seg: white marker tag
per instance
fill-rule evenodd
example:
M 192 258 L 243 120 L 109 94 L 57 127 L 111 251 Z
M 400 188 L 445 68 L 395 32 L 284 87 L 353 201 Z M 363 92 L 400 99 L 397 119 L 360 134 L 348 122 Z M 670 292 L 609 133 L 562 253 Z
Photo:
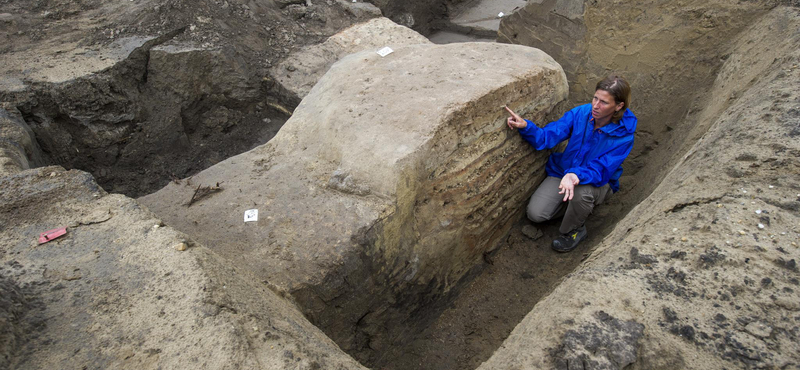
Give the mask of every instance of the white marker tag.
M 502 13 L 501 11 L 498 15 L 498 18 L 502 18 L 504 15 L 503 11 Z
M 257 221 L 258 219 L 258 209 L 249 209 L 251 210 L 246 210 L 244 213 L 244 222 L 250 222 Z
M 378 54 L 382 57 L 384 57 L 392 53 L 394 51 L 389 47 L 387 46 L 377 51 Z

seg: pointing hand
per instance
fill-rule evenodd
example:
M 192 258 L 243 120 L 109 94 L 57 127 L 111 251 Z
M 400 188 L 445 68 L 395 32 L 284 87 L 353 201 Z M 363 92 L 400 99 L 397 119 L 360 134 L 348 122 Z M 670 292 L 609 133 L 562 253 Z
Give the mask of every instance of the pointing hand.
M 518 128 L 522 129 L 527 127 L 527 122 L 520 116 L 512 111 L 508 106 L 504 106 L 505 109 L 510 115 L 507 120 L 507 125 L 513 130 Z

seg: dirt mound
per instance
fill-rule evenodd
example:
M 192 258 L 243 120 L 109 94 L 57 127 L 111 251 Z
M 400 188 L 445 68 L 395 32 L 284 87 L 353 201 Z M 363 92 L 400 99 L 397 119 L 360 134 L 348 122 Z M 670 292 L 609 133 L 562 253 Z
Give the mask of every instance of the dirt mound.
M 521 211 L 515 205 L 524 202 L 543 173 L 527 169 L 543 167 L 547 154 L 534 155 L 517 133 L 506 130 L 503 102 L 533 117 L 543 117 L 566 93 L 565 76 L 549 57 L 532 48 L 484 43 L 439 46 L 427 44 L 398 47 L 385 58 L 373 51 L 352 54 L 337 62 L 309 93 L 277 136 L 265 145 L 204 170 L 187 183 L 173 184 L 140 200 L 168 223 L 213 246 L 219 254 L 256 273 L 263 280 L 296 298 L 306 314 L 347 351 L 369 361 L 381 351 L 402 341 L 428 318 L 420 312 L 439 297 L 448 294 L 509 229 Z M 186 206 L 197 186 L 220 183 L 225 189 L 190 207 Z M 259 221 L 245 224 L 241 216 L 250 208 L 259 209 Z M 527 64 L 502 58 L 507 53 L 524 54 Z
M 54 167 L 43 167 L 0 179 L 3 195 L 0 199 L 0 263 L 0 328 L 3 362 L 11 368 L 63 369 L 88 367 L 129 369 L 168 368 L 234 369 L 239 368 L 300 369 L 328 368 L 357 369 L 363 368 L 337 348 L 335 344 L 307 321 L 293 305 L 276 295 L 248 273 L 241 271 L 186 236 L 165 225 L 132 199 L 103 192 L 88 173 Z M 67 226 L 67 234 L 44 244 L 38 244 L 39 232 Z

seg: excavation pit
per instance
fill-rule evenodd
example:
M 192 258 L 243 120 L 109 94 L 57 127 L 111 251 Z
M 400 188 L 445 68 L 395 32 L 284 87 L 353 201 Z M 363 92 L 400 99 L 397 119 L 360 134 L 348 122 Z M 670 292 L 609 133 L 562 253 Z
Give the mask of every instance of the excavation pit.
M 692 71 L 684 72 L 669 68 L 656 68 L 662 75 L 654 76 L 651 65 L 633 67 L 619 50 L 606 52 L 617 56 L 608 66 L 625 70 L 634 87 L 634 110 L 640 118 L 641 129 L 637 137 L 637 147 L 625 165 L 626 173 L 621 182 L 623 190 L 599 208 L 589 220 L 590 238 L 574 253 L 563 255 L 552 254 L 547 245 L 556 233 L 556 222 L 540 225 L 545 237 L 532 241 L 519 231 L 528 222 L 521 217 L 525 196 L 507 202 L 518 205 L 517 210 L 507 209 L 514 217 L 504 218 L 497 234 L 469 236 L 470 242 L 458 245 L 479 246 L 468 259 L 474 263 L 459 267 L 452 281 L 447 275 L 428 284 L 414 284 L 416 260 L 413 255 L 392 256 L 364 253 L 353 259 L 343 259 L 340 266 L 348 271 L 341 279 L 311 279 L 298 284 L 296 290 L 284 286 L 257 265 L 259 258 L 274 258 L 289 266 L 303 260 L 291 251 L 297 244 L 313 238 L 314 227 L 293 229 L 292 224 L 303 217 L 303 212 L 317 212 L 313 204 L 297 206 L 291 197 L 284 198 L 274 189 L 308 183 L 313 199 L 335 196 L 350 199 L 345 205 L 315 218 L 324 222 L 349 217 L 368 217 L 371 210 L 351 199 L 367 198 L 374 205 L 385 201 L 386 190 L 379 184 L 369 183 L 367 171 L 360 171 L 357 166 L 342 166 L 342 161 L 323 164 L 323 172 L 306 162 L 291 168 L 293 163 L 276 160 L 282 147 L 274 143 L 256 148 L 264 160 L 247 169 L 246 157 L 228 157 L 234 153 L 248 149 L 266 141 L 283 123 L 299 101 L 292 94 L 280 91 L 271 81 L 247 82 L 245 91 L 259 97 L 270 96 L 272 100 L 232 98 L 225 94 L 197 94 L 184 106 L 179 98 L 166 99 L 171 107 L 164 124 L 167 131 L 176 128 L 180 135 L 147 142 L 150 148 L 168 147 L 189 162 L 174 168 L 165 167 L 143 185 L 126 185 L 127 178 L 116 179 L 114 159 L 125 158 L 128 165 L 119 167 L 121 174 L 141 163 L 159 164 L 167 157 L 125 157 L 124 153 L 145 152 L 140 143 L 148 141 L 148 133 L 161 132 L 159 126 L 139 130 L 131 123 L 165 112 L 125 108 L 114 114 L 102 114 L 111 120 L 83 119 L 88 115 L 65 112 L 62 106 L 76 107 L 53 99 L 61 95 L 43 94 L 37 97 L 38 103 L 15 107 L 27 124 L 40 132 L 46 127 L 57 127 L 74 138 L 90 138 L 110 127 L 118 127 L 117 134 L 126 139 L 115 143 L 117 150 L 84 141 L 78 146 L 54 150 L 58 135 L 35 135 L 51 164 L 58 158 L 68 158 L 61 164 L 67 167 L 86 167 L 108 189 L 134 195 L 150 193 L 170 181 L 163 199 L 153 195 L 143 197 L 142 201 L 156 211 L 159 203 L 176 205 L 173 210 L 155 212 L 169 224 L 178 228 L 235 264 L 255 272 L 261 284 L 268 286 L 294 300 L 308 318 L 364 365 L 376 368 L 409 369 L 472 369 L 487 361 L 508 335 L 541 300 L 557 289 L 567 289 L 560 285 L 582 263 L 596 263 L 609 254 L 607 236 L 620 240 L 624 231 L 613 231 L 627 213 L 648 196 L 683 157 L 713 124 L 751 85 L 741 80 L 759 82 L 756 76 L 770 70 L 764 61 L 747 59 L 741 51 L 743 45 L 750 45 L 744 35 L 737 46 L 717 47 L 718 39 L 735 35 L 764 11 L 744 8 L 702 19 L 724 19 L 722 32 L 714 38 L 694 40 L 695 46 L 680 45 L 681 57 L 695 61 Z M 247 254 L 248 245 L 259 242 L 244 238 L 227 250 L 218 247 L 230 242 L 231 236 L 203 236 L 203 229 L 218 227 L 207 215 L 219 215 L 215 207 L 226 204 L 235 208 L 229 226 L 234 237 L 250 232 L 256 224 L 245 224 L 241 218 L 242 209 L 259 208 L 261 222 L 271 223 L 257 240 L 265 240 L 272 248 L 265 255 Z M 569 100 L 555 107 L 546 119 L 544 112 L 530 107 L 521 110 L 540 123 L 555 118 L 564 110 L 582 101 L 593 82 L 605 70 L 592 65 L 570 65 L 571 60 L 552 49 L 552 54 L 565 66 L 572 90 Z M 402 243 L 416 243 L 417 233 L 451 225 L 453 221 L 449 218 L 426 224 L 415 224 L 410 218 L 402 222 L 388 222 L 379 227 L 359 229 L 348 241 L 365 249 L 378 244 L 385 246 L 389 238 L 379 239 L 380 232 L 394 228 Z M 140 101 L 107 99 L 89 109 L 162 104 L 158 89 L 175 92 L 176 84 L 154 70 L 145 74 L 134 73 Z M 434 206 L 457 208 L 464 203 L 443 198 L 433 200 L 415 199 L 405 211 L 400 207 L 381 215 L 406 213 L 406 217 L 435 214 Z M 119 73 L 129 73 L 140 67 L 157 65 L 159 58 L 152 53 L 175 53 L 169 58 L 207 58 L 207 54 L 189 50 L 151 48 L 147 62 Z M 765 154 L 756 151 L 738 156 L 735 162 L 726 163 L 725 173 L 734 178 L 744 178 L 757 167 L 739 168 L 738 164 L 755 162 Z M 539 45 L 519 35 L 520 26 L 512 20 L 501 29 L 506 41 L 529 43 L 546 49 L 554 46 L 544 41 Z M 303 157 L 317 148 L 293 140 L 301 136 L 303 129 L 295 129 L 285 140 Z M 705 200 L 685 201 L 666 208 L 664 214 L 681 213 L 685 217 Z M 694 34 L 696 23 L 679 20 L 667 25 L 681 32 L 670 41 L 685 40 L 678 36 Z M 671 90 L 690 86 L 710 97 L 697 103 Z M 218 184 L 223 190 L 208 195 L 188 207 L 184 205 L 203 186 L 213 187 Z M 93 80 L 90 84 L 112 92 L 127 90 L 125 86 Z M 685 75 L 707 76 L 703 79 L 672 84 L 654 83 L 678 79 Z M 186 140 L 192 145 L 218 141 L 213 148 L 187 152 Z M 655 240 L 642 237 L 634 242 L 636 246 L 666 243 L 667 237 Z M 565 49 L 564 53 L 590 55 L 589 60 L 601 60 L 605 54 Z M 563 22 L 563 18 L 577 19 L 573 13 L 567 12 L 537 22 Z M 659 267 L 620 260 L 625 269 L 632 270 Z M 255 200 L 229 196 L 240 189 L 258 194 Z M 664 124 L 659 116 L 685 116 L 684 122 Z M 793 122 L 789 110 L 780 108 L 773 114 L 787 122 Z M 280 173 L 282 180 L 259 182 L 263 173 Z M 752 69 L 743 77 L 738 71 L 737 63 L 744 59 Z M 770 200 L 776 207 L 791 212 L 792 202 Z M 487 113 L 489 120 L 502 126 L 502 113 Z M 477 116 L 489 110 L 478 104 L 466 117 Z M 662 105 L 658 101 L 665 96 L 680 96 L 673 104 Z M 220 54 L 213 57 L 223 66 L 236 63 Z M 370 274 L 381 266 L 392 266 L 394 271 L 384 274 Z M 726 198 L 711 194 L 705 197 L 724 206 Z M 791 163 L 791 159 L 776 159 L 760 166 Z M 780 158 L 781 151 L 791 153 L 792 147 L 776 148 L 772 156 Z M 589 12 L 582 16 L 606 16 L 613 12 L 600 8 L 600 15 Z M 591 28 L 577 31 L 571 22 L 564 32 L 592 32 Z M 790 256 L 781 258 L 785 270 L 791 271 Z M 343 287 L 322 292 L 315 284 Z M 366 294 L 382 287 L 390 287 L 391 291 L 372 295 Z M 247 171 L 225 169 L 225 164 L 243 166 Z M 485 104 L 492 106 L 508 102 L 505 97 Z M 319 245 L 342 243 L 339 239 L 329 238 Z M 666 40 L 644 40 L 662 47 Z M 231 148 L 227 138 L 234 138 L 239 148 Z M 645 362 L 658 357 L 644 351 Z M 773 24 L 783 25 L 787 20 L 778 16 Z M 642 60 L 653 62 L 643 47 Z M 403 174 L 406 185 L 418 181 Z M 245 122 L 248 126 L 229 126 L 229 122 Z M 185 210 L 192 210 L 194 218 L 181 215 Z M 133 178 L 141 178 L 151 173 L 133 173 Z M 750 33 L 766 35 L 763 29 L 757 28 Z M 448 143 L 446 135 L 438 138 L 438 143 Z M 769 178 L 780 188 L 781 178 Z M 770 55 L 766 50 L 755 50 L 755 54 Z M 216 62 L 193 62 L 195 67 Z M 596 245 L 601 245 L 601 255 L 594 254 Z M 668 56 L 664 63 L 669 66 L 675 60 Z M 274 123 L 274 127 L 262 128 L 264 122 Z M 602 302 L 592 301 L 592 306 L 604 307 Z M 159 89 L 141 87 L 158 83 Z M 500 360 L 495 360 L 483 366 L 490 368 Z M 290 175 L 299 168 L 304 175 Z M 354 216 L 350 212 L 355 208 L 362 212 Z M 217 70 L 208 73 L 206 77 L 221 73 Z M 202 163 L 190 160 L 204 156 Z M 772 223 L 781 224 L 772 213 Z M 187 179 L 186 175 L 196 172 L 197 176 Z M 461 132 L 453 137 L 471 136 Z M 360 134 L 369 135 L 369 130 L 360 130 Z M 658 326 L 650 322 L 648 331 Z M 351 76 L 352 82 L 364 76 Z M 76 153 L 91 153 L 84 158 Z M 777 80 L 787 77 L 769 75 Z M 530 6 L 548 6 L 549 2 Z M 286 211 L 287 217 L 275 216 Z M 182 86 L 182 92 L 193 90 Z M 457 116 L 450 124 L 460 122 Z M 402 228 L 413 223 L 413 229 Z M 528 17 L 534 12 L 526 8 Z M 82 85 L 69 86 L 80 90 Z M 212 171 L 202 171 L 211 165 Z

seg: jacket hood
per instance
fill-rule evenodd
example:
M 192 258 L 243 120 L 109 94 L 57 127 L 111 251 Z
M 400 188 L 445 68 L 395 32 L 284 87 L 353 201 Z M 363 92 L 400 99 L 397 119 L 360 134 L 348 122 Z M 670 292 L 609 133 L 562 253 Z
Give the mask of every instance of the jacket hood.
M 636 129 L 637 125 L 637 118 L 630 109 L 626 109 L 621 120 L 617 123 L 608 125 L 604 127 L 606 133 L 610 135 L 617 136 L 623 136 L 634 133 Z

